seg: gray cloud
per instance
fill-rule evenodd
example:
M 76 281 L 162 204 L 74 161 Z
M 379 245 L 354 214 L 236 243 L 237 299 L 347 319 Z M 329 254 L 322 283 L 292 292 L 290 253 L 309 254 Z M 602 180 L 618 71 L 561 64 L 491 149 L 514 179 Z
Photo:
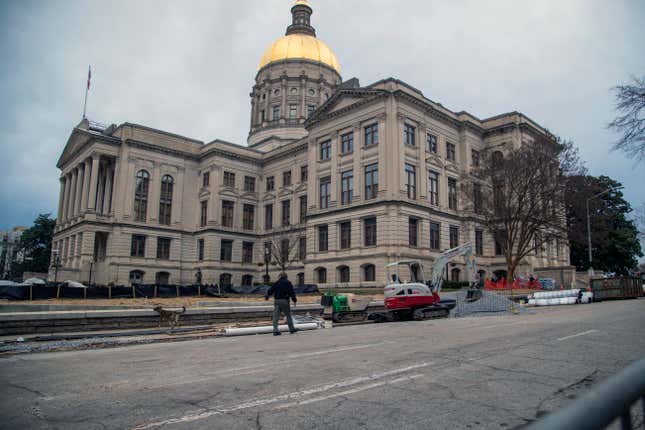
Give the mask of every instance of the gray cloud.
M 207 141 L 217 138 L 245 144 L 250 105 L 248 96 L 263 50 L 282 34 L 289 21 L 290 0 L 201 1 L 68 1 L 0 1 L 0 148 L 0 229 L 31 222 L 38 212 L 56 210 L 59 189 L 55 164 L 73 126 L 80 122 L 87 65 L 92 63 L 93 77 L 87 116 L 103 123 L 135 122 Z M 606 174 L 626 184 L 625 195 L 635 207 L 645 201 L 645 168 L 608 149 L 615 137 L 604 128 L 614 114 L 609 87 L 645 71 L 642 42 L 645 38 L 645 3 L 637 1 L 547 0 L 536 2 L 463 0 L 459 1 L 311 0 L 315 11 L 313 21 L 320 38 L 334 48 L 346 79 L 356 75 L 364 85 L 388 76 L 395 76 L 422 90 L 426 96 L 454 110 L 466 110 L 481 118 L 513 110 L 522 111 L 557 134 L 577 142 L 592 174 Z

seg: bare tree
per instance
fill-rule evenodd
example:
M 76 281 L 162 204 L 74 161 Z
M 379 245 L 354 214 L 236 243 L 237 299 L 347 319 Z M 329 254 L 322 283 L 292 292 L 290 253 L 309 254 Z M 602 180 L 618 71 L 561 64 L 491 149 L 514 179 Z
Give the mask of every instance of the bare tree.
M 300 255 L 301 247 L 300 243 L 302 238 L 304 238 L 304 233 L 300 231 L 290 231 L 286 230 L 270 237 L 265 243 L 265 247 L 270 247 L 271 251 L 271 257 L 270 264 L 276 265 L 280 270 L 281 272 L 285 272 L 292 264 L 305 258 Z
M 608 125 L 608 128 L 623 134 L 618 141 L 614 143 L 613 148 L 621 151 L 637 161 L 641 161 L 645 160 L 645 117 L 642 112 L 645 107 L 645 76 L 639 78 L 632 76 L 632 83 L 617 86 L 611 89 L 615 95 L 616 109 L 620 114 Z
M 513 279 L 516 270 L 524 258 L 535 252 L 540 252 L 545 245 L 562 240 L 566 240 L 565 195 L 567 177 L 574 173 L 579 173 L 584 170 L 576 149 L 571 142 L 562 141 L 550 135 L 525 144 L 518 148 L 492 148 L 482 154 L 480 165 L 462 183 L 463 194 L 467 203 L 466 211 L 471 211 L 474 222 L 483 226 L 492 234 L 496 242 L 496 246 L 505 257 L 509 280 Z

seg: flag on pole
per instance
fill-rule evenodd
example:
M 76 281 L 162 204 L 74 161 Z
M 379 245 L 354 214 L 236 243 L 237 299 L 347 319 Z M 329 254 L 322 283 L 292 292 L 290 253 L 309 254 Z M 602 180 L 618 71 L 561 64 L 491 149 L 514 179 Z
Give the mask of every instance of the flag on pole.
M 87 90 L 91 89 L 90 88 L 91 76 L 91 66 L 88 66 L 88 71 L 87 86 Z

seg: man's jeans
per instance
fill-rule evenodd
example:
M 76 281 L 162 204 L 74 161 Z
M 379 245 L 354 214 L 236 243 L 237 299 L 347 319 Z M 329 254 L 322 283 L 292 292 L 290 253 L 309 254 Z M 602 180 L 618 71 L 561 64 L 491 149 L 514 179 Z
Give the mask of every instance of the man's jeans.
M 274 302 L 273 324 L 273 328 L 274 332 L 279 332 L 278 323 L 280 316 L 280 312 L 286 316 L 288 326 L 290 331 L 295 331 L 291 314 L 290 305 L 289 299 L 276 299 Z

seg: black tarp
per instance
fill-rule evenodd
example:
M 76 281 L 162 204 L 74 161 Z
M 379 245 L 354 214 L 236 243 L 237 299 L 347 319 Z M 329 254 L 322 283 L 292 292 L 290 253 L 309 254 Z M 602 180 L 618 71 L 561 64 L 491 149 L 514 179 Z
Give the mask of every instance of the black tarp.
M 32 296 L 34 300 L 49 299 L 57 297 L 57 291 L 56 284 L 49 284 L 45 285 L 32 285 Z
M 29 286 L 16 285 L 14 286 L 0 286 L 0 299 L 17 300 L 25 300 L 29 298 Z

